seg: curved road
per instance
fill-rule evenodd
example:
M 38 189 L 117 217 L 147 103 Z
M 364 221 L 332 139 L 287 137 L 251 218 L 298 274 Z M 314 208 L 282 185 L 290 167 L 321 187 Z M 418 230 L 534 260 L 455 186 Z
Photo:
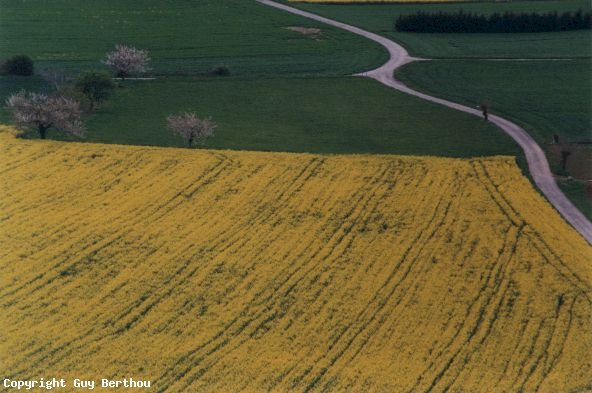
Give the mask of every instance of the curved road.
M 551 203 L 559 212 L 588 242 L 592 245 L 592 224 L 569 200 L 557 186 L 544 153 L 540 147 L 526 131 L 517 125 L 501 117 L 494 115 L 489 115 L 489 120 L 500 128 L 517 142 L 523 150 L 527 160 L 530 173 L 534 181 L 538 187 Z M 405 93 L 461 111 L 482 117 L 482 111 L 422 93 L 411 89 L 395 79 L 394 74 L 395 70 L 403 65 L 420 59 L 409 56 L 408 52 L 400 45 L 384 37 L 347 24 L 330 19 L 269 0 L 255 0 L 258 2 L 294 14 L 318 21 L 353 33 L 362 36 L 378 43 L 387 49 L 390 55 L 388 62 L 376 69 L 359 74 L 376 80 L 383 84 Z

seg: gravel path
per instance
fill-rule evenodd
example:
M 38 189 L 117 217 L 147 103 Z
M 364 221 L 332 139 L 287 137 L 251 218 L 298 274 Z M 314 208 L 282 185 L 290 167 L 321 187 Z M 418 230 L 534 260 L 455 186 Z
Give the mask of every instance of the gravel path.
M 559 212 L 588 242 L 592 245 L 592 224 L 571 202 L 558 187 L 551 172 L 544 153 L 540 147 L 526 131 L 517 125 L 501 117 L 490 114 L 489 121 L 495 124 L 515 140 L 524 151 L 532 178 L 541 191 Z M 384 37 L 344 23 L 333 20 L 269 0 L 255 0 L 260 3 L 269 6 L 340 28 L 369 39 L 378 43 L 387 49 L 391 57 L 385 64 L 378 68 L 358 75 L 371 78 L 402 92 L 464 112 L 481 117 L 482 114 L 480 110 L 428 95 L 411 89 L 395 79 L 394 74 L 395 70 L 403 65 L 420 59 L 409 56 L 408 52 L 400 45 Z

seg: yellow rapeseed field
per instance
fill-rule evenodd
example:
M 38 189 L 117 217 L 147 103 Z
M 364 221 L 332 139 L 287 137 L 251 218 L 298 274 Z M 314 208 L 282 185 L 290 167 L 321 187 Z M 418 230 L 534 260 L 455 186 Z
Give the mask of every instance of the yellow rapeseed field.
M 592 389 L 592 250 L 534 190 L 510 157 L 455 159 L 420 157 L 323 155 L 191 150 L 56 142 L 16 139 L 5 129 L 0 135 L 0 307 L 0 376 L 13 380 L 41 378 L 134 379 L 150 380 L 153 392 L 574 392 Z

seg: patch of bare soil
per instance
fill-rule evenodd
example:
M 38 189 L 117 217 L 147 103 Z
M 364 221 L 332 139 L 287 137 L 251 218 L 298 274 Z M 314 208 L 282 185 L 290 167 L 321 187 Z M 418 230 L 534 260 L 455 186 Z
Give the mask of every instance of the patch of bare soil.
M 302 33 L 300 34 L 316 37 L 321 34 L 321 29 L 317 28 L 313 28 L 297 26 L 287 26 L 289 27 L 285 27 L 285 29 L 295 32 Z
M 551 153 L 552 165 L 555 164 L 559 166 L 563 157 L 563 152 L 569 153 L 565 159 L 565 166 L 567 171 L 574 179 L 586 181 L 592 180 L 592 144 L 561 143 L 548 145 L 548 148 Z

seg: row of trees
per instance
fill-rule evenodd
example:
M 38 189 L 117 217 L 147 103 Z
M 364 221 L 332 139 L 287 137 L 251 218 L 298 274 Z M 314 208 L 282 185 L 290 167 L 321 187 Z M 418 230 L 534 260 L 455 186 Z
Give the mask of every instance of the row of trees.
M 6 102 L 6 107 L 11 114 L 14 122 L 19 128 L 36 132 L 40 138 L 45 139 L 49 129 L 53 128 L 78 137 L 83 137 L 84 127 L 82 116 L 83 112 L 80 102 L 74 98 L 79 93 L 89 101 L 89 111 L 92 111 L 97 103 L 106 99 L 110 96 L 115 88 L 115 84 L 108 73 L 101 71 L 90 71 L 82 73 L 76 80 L 72 89 L 64 88 L 65 77 L 56 71 L 49 71 L 44 75 L 56 89 L 56 94 L 51 95 L 21 91 L 10 96 Z M 168 128 L 180 136 L 189 148 L 212 135 L 216 125 L 210 118 L 201 119 L 193 112 L 184 112 L 174 115 L 170 115 L 167 119 Z M 146 71 L 149 58 L 147 51 L 121 45 L 117 45 L 113 52 L 108 53 L 103 63 L 110 66 L 115 76 L 123 80 L 129 77 Z M 17 60 L 22 61 L 23 56 L 19 56 Z M 30 63 L 32 72 L 32 60 Z
M 56 90 L 54 94 L 29 93 L 22 91 L 12 95 L 6 100 L 6 106 L 16 126 L 25 130 L 35 130 L 42 139 L 46 138 L 48 130 L 53 128 L 79 137 L 83 136 L 84 126 L 82 118 L 82 106 L 78 97 L 80 95 L 89 101 L 89 111 L 92 111 L 97 103 L 106 99 L 110 96 L 115 88 L 115 84 L 108 73 L 101 71 L 90 71 L 82 73 L 76 80 L 72 87 L 66 87 L 66 77 L 60 72 L 48 70 L 42 74 L 53 86 Z M 123 79 L 133 73 L 145 71 L 148 59 L 147 52 L 138 50 L 121 45 L 117 45 L 114 51 L 107 54 L 103 63 L 111 67 L 115 75 Z M 34 68 L 33 62 L 28 56 L 19 55 L 11 58 L 4 62 L 2 68 L 5 73 L 24 76 L 32 75 Z
M 592 29 L 592 16 L 589 12 L 585 14 L 580 10 L 574 13 L 568 12 L 561 14 L 556 12 L 542 13 L 521 13 L 517 14 L 512 12 L 496 13 L 488 16 L 461 11 L 454 13 L 439 13 L 418 12 L 414 14 L 399 16 L 395 23 L 396 31 L 423 33 L 515 33 L 538 32 L 561 31 L 587 29 Z
M 54 128 L 78 137 L 83 137 L 84 129 L 82 118 L 82 111 L 79 102 L 67 97 L 50 95 L 21 91 L 9 97 L 6 103 L 6 107 L 11 114 L 14 122 L 19 128 L 32 130 L 38 133 L 41 139 L 45 139 L 49 129 Z M 181 112 L 181 113 L 168 116 L 166 120 L 168 128 L 183 139 L 187 147 L 191 147 L 203 141 L 212 134 L 217 126 L 210 118 L 201 119 L 194 112 Z

